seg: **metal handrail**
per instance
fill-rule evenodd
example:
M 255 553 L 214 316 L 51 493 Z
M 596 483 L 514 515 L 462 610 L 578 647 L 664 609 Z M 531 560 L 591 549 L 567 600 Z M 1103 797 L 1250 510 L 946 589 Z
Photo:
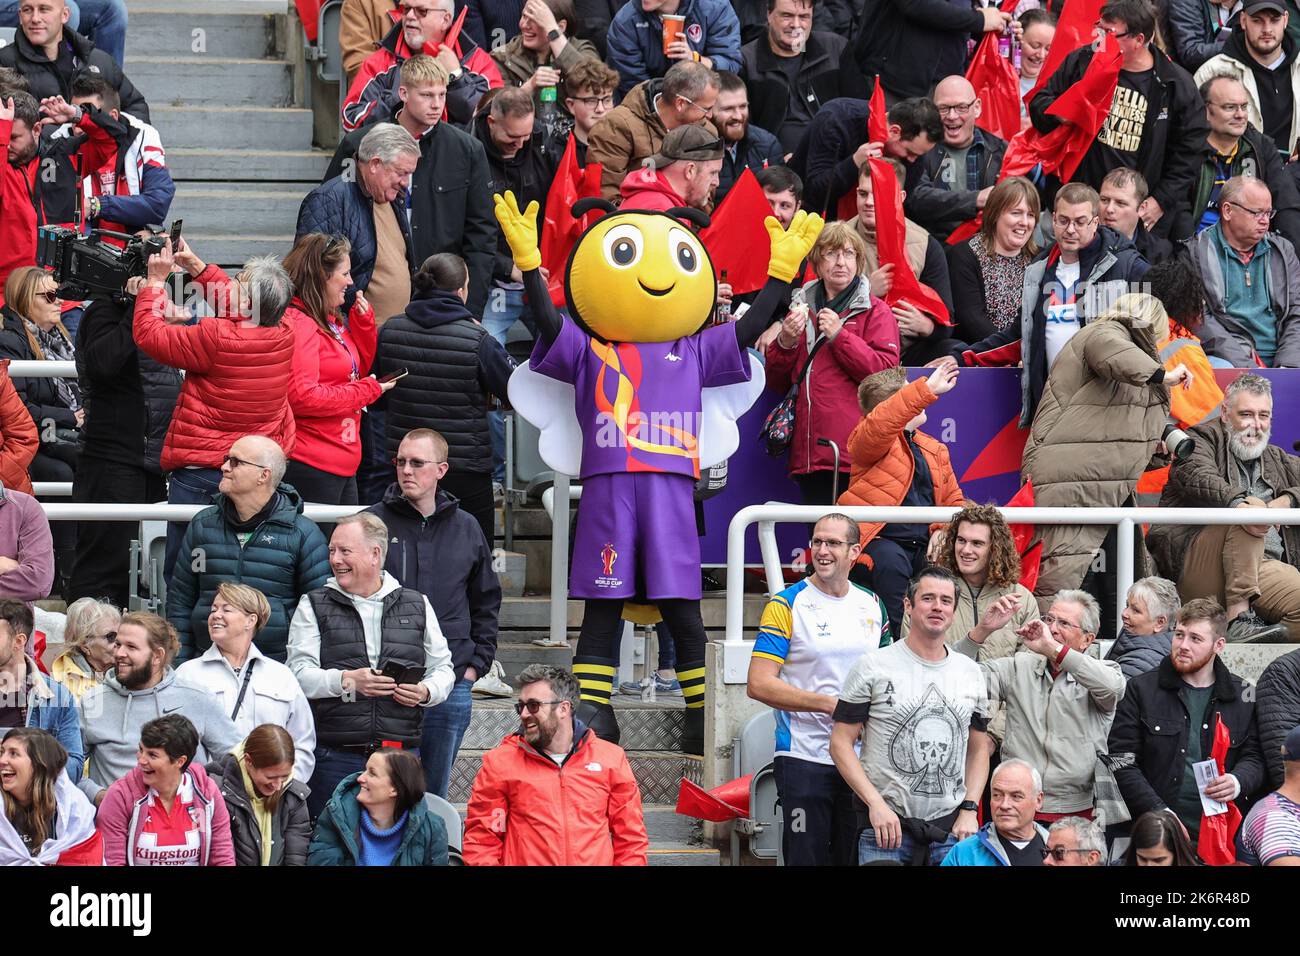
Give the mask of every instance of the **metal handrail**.
M 166 521 L 187 522 L 200 512 L 212 506 L 208 504 L 199 505 L 169 504 L 131 504 L 59 503 L 39 502 L 49 521 Z M 364 511 L 369 506 L 361 505 L 336 506 L 307 503 L 304 507 L 304 517 L 317 522 L 334 522 L 344 517 Z
M 39 360 L 11 360 L 7 370 L 10 378 L 78 378 L 75 362 L 69 361 Z
M 726 589 L 726 626 L 722 654 L 726 683 L 744 683 L 752 641 L 744 641 L 744 546 L 747 527 L 756 524 L 770 594 L 785 580 L 775 537 L 775 525 L 780 522 L 813 523 L 826 514 L 839 512 L 864 523 L 945 523 L 960 509 L 951 507 L 839 507 L 831 505 L 795 505 L 771 503 L 744 507 L 732 517 L 728 530 Z M 1300 525 L 1300 509 L 1242 508 L 1030 508 L 999 508 L 1008 523 L 1043 525 L 1112 525 L 1117 527 L 1117 617 L 1134 578 L 1133 553 L 1137 525 Z

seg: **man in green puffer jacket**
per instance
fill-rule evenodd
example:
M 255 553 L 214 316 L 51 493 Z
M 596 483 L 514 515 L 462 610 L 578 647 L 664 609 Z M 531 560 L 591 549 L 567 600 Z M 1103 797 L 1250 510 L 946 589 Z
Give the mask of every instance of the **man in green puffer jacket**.
M 289 621 L 302 595 L 324 584 L 329 575 L 327 542 L 315 523 L 303 516 L 303 501 L 292 486 L 280 483 L 286 467 L 286 456 L 274 441 L 263 436 L 245 436 L 236 441 L 221 466 L 222 477 L 213 506 L 197 514 L 186 531 L 167 598 L 167 619 L 176 629 L 181 643 L 175 665 L 202 654 L 211 645 L 206 622 L 218 585 L 225 581 L 247 584 L 263 592 L 271 606 L 271 618 L 258 633 L 255 643 L 264 656 L 285 663 Z

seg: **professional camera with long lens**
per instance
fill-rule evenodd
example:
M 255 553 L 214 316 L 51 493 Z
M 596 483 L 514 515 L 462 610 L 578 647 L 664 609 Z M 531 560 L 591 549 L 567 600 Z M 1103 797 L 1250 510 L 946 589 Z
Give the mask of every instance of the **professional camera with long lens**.
M 96 229 L 85 235 L 64 227 L 43 227 L 38 230 L 37 264 L 51 271 L 53 277 L 59 283 L 58 294 L 62 299 L 73 300 L 111 297 L 121 299 L 131 298 L 124 290 L 130 277 L 145 276 L 149 257 L 162 251 L 167 238 L 165 234 L 144 238 L 131 234 Z M 112 244 L 109 239 L 121 240 L 125 245 Z
M 1177 424 L 1170 422 L 1165 425 L 1162 434 L 1162 438 L 1168 451 L 1173 459 L 1179 461 L 1185 460 L 1193 453 L 1195 446 L 1195 439 L 1177 426 Z

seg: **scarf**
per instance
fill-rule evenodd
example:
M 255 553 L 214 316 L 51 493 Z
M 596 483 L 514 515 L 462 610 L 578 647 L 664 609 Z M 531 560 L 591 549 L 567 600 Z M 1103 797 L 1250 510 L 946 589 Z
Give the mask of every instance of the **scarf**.
M 231 752 L 231 756 L 236 760 L 241 772 L 245 794 L 248 798 L 260 836 L 260 859 L 259 866 L 270 866 L 273 837 L 273 819 L 265 804 L 265 799 L 261 797 L 251 777 L 244 759 L 244 743 L 242 740 Z
M 44 354 L 46 360 L 74 362 L 74 347 L 57 326 L 44 331 L 24 316 L 23 321 Z M 80 400 L 69 379 L 61 378 L 53 378 L 61 404 L 74 412 L 80 407 Z
M 84 795 L 65 775 L 61 773 L 55 785 L 56 804 L 57 808 L 53 836 L 47 839 L 36 854 L 32 855 L 13 826 L 5 816 L 3 802 L 0 802 L 0 866 L 56 866 L 62 852 L 75 848 L 95 835 L 95 809 Z
M 826 295 L 826 289 L 824 280 L 818 282 L 813 286 L 810 306 L 814 318 L 821 309 L 828 308 L 842 316 L 858 290 L 863 279 L 860 275 L 854 277 L 851 283 L 838 294 L 827 302 Z

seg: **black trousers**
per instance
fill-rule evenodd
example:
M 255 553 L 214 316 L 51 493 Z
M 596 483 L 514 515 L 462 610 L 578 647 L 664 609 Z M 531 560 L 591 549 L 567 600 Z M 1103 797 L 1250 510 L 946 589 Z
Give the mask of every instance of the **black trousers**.
M 782 852 L 785 866 L 856 866 L 857 838 L 856 816 L 852 791 L 835 766 L 787 756 L 774 757 L 773 771 L 783 814 Z
M 490 548 L 494 547 L 495 524 L 495 504 L 490 471 L 481 473 L 451 470 L 438 482 L 442 488 L 459 500 L 459 507 L 474 517 L 481 527 Z
M 305 502 L 332 505 L 351 505 L 358 504 L 357 481 L 355 476 L 341 476 L 333 474 L 295 460 L 289 460 L 283 480 L 293 486 Z
M 73 482 L 79 455 L 77 446 L 69 442 L 42 443 L 29 468 L 29 473 L 33 482 Z M 57 594 L 64 590 L 67 581 L 70 577 L 75 559 L 76 537 L 76 523 L 68 521 L 50 521 L 55 560 L 55 580 L 52 593 Z M 47 500 L 59 501 L 63 499 L 55 497 Z
M 130 544 L 139 534 L 139 522 L 78 522 L 76 530 L 78 546 L 69 592 L 69 601 L 89 597 L 105 600 L 120 608 L 127 608 L 129 592 Z M 125 463 L 82 455 L 73 482 L 73 502 L 78 503 L 153 503 L 166 500 L 166 483 L 162 476 Z

